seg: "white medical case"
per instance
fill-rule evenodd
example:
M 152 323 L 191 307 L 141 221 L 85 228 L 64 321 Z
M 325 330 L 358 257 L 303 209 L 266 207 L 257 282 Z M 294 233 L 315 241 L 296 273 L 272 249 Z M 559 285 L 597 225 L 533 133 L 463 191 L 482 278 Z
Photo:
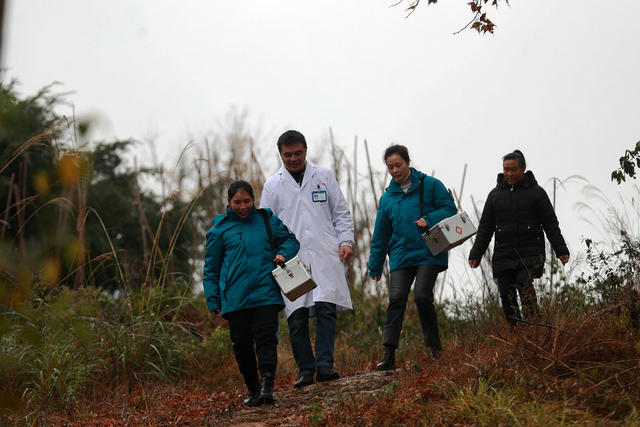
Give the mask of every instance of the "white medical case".
M 306 267 L 298 257 L 298 255 L 284 264 L 284 267 L 278 267 L 271 271 L 281 290 L 290 301 L 293 301 L 317 287 Z
M 434 225 L 426 232 L 422 233 L 422 238 L 434 256 L 436 256 L 459 245 L 472 236 L 477 233 L 477 229 L 466 213 L 463 211 L 453 216 L 445 219 Z

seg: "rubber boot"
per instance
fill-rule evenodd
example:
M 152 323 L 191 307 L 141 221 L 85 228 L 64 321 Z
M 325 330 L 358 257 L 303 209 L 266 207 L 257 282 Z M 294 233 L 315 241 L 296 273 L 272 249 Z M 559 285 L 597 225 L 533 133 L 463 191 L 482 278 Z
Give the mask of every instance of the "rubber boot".
M 384 346 L 384 353 L 383 360 L 379 362 L 376 366 L 376 370 L 383 371 L 393 370 L 396 369 L 395 358 L 395 348 L 390 346 Z

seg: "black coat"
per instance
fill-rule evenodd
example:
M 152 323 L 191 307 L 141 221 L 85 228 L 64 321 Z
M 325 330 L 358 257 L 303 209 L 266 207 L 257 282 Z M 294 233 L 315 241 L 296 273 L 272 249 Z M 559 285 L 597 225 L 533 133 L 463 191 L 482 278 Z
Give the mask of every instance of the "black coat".
M 557 256 L 570 254 L 561 232 L 553 207 L 544 189 L 539 186 L 532 172 L 527 170 L 522 180 L 514 185 L 507 184 L 502 173 L 498 175 L 496 187 L 489 194 L 484 206 L 475 242 L 469 256 L 469 260 L 481 260 L 495 231 L 494 255 L 492 260 L 494 275 L 506 270 L 526 268 L 532 270 L 533 277 L 540 277 L 544 266 L 545 248 L 544 230 Z

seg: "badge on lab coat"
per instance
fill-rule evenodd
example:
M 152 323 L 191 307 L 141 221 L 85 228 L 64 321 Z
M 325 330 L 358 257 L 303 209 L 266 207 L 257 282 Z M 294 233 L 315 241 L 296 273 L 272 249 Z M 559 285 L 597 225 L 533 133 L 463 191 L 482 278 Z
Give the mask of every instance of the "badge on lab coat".
M 327 200 L 327 192 L 324 190 L 317 190 L 312 192 L 312 198 L 313 202 L 326 202 Z

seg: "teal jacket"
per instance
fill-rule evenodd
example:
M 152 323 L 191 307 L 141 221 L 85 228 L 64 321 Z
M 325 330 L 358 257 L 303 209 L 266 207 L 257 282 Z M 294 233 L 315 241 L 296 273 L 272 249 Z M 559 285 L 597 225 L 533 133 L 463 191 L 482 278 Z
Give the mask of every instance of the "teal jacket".
M 263 216 L 255 208 L 246 219 L 242 219 L 228 206 L 227 213 L 217 215 L 206 237 L 206 252 L 203 279 L 204 292 L 209 311 L 221 310 L 223 315 L 230 312 L 267 305 L 285 306 L 278 286 L 270 272 L 276 267 L 273 262 L 274 256 L 281 253 L 287 261 L 295 256 L 300 248 L 296 238 L 270 209 L 266 209 L 276 249 L 274 254 L 269 240 Z
M 434 257 L 421 237 L 421 230 L 414 222 L 420 218 L 420 199 L 419 195 L 420 179 L 424 176 L 423 218 L 427 221 L 427 226 L 431 227 L 446 218 L 454 215 L 458 212 L 450 195 L 442 182 L 421 172 L 411 168 L 411 185 L 405 194 L 401 188 L 393 179 L 380 199 L 372 241 L 368 266 L 370 277 L 377 277 L 381 275 L 386 255 L 388 254 L 390 271 L 421 265 L 430 264 L 446 267 L 448 263 L 448 256 L 446 252 Z

